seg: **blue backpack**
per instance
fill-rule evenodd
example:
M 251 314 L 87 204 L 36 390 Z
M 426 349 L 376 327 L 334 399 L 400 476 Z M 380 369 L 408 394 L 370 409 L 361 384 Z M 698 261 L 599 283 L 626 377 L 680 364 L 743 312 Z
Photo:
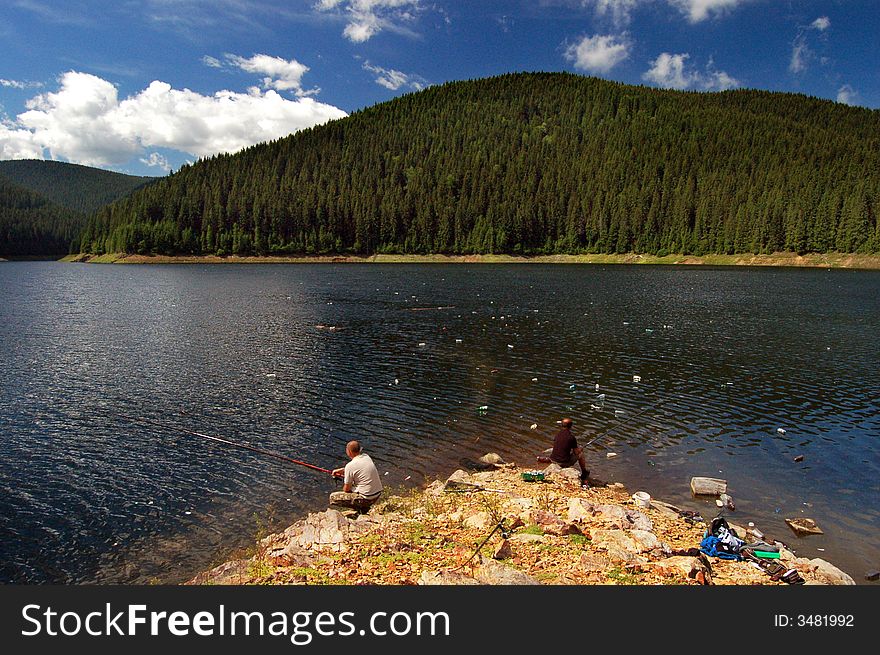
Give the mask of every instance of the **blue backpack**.
M 742 560 L 740 551 L 744 543 L 729 526 L 724 518 L 719 516 L 714 519 L 711 524 L 700 544 L 700 551 L 710 556 L 731 560 Z

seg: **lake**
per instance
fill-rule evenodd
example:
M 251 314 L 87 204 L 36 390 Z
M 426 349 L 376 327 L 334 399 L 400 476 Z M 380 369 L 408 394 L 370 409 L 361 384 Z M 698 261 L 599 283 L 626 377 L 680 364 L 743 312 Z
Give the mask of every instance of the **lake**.
M 570 415 L 581 444 L 610 430 L 586 449 L 592 475 L 714 517 L 715 502 L 691 498 L 688 480 L 695 475 L 726 478 L 737 509 L 727 517 L 740 525 L 750 521 L 803 556 L 826 558 L 862 582 L 866 570 L 880 567 L 880 427 L 877 336 L 880 325 L 880 272 L 854 270 L 570 265 L 216 265 L 108 266 L 46 262 L 0 263 L 0 581 L 21 583 L 124 583 L 179 582 L 253 544 L 255 537 L 326 506 L 326 494 L 337 488 L 328 475 L 189 435 L 188 430 L 245 443 L 327 468 L 343 465 L 345 441 L 360 437 L 389 485 L 413 485 L 450 474 L 461 460 L 492 452 L 531 468 L 536 454 L 550 445 L 559 419 Z M 826 534 L 798 539 L 783 521 L 795 517 L 813 517 Z

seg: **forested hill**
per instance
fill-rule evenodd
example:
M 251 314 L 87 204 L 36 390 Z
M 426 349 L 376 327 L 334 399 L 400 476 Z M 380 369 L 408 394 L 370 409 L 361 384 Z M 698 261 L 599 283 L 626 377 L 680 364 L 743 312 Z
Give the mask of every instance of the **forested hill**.
M 80 165 L 54 161 L 34 160 L 0 161 L 0 176 L 17 185 L 33 191 L 53 203 L 80 213 L 90 213 L 130 193 L 137 188 L 154 180 L 155 178 L 128 175 Z
M 82 228 L 85 221 L 85 215 L 51 203 L 43 197 L 27 189 L 11 183 L 0 175 L 0 256 L 54 256 L 67 254 L 71 244 Z
M 506 75 L 488 79 L 444 84 L 354 113 L 349 117 L 237 153 L 200 161 L 98 212 L 82 235 L 83 252 L 240 253 L 396 252 L 495 253 L 639 252 L 730 253 L 778 251 L 880 251 L 877 214 L 880 197 L 880 113 L 798 95 L 742 90 L 713 93 L 680 92 L 630 86 L 566 73 Z

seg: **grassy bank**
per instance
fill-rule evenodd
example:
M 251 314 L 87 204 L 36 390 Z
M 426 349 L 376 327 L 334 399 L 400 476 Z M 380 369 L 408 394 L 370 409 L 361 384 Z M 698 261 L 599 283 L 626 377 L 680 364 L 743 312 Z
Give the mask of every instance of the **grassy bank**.
M 619 254 L 550 255 L 529 257 L 506 255 L 384 255 L 362 256 L 347 255 L 341 256 L 235 256 L 221 257 L 213 255 L 133 255 L 122 253 L 99 255 L 69 255 L 60 261 L 69 262 L 107 263 L 126 264 L 170 264 L 291 263 L 404 263 L 408 264 L 429 263 L 500 264 L 600 264 L 604 265 L 621 264 L 739 266 L 769 266 L 867 269 L 880 269 L 880 254 L 829 253 L 800 255 L 796 253 L 781 252 L 765 255 L 744 254 L 738 255 L 668 255 L 661 257 L 655 255 Z

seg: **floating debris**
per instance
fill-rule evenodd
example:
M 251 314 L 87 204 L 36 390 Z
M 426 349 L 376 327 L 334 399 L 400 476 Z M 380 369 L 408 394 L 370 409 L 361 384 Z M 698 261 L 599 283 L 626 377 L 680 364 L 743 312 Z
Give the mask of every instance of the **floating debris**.
M 641 382 L 641 377 L 638 375 L 633 375 L 633 382 L 637 383 L 640 382 Z
M 397 385 L 399 384 L 399 379 L 395 378 L 394 380 L 394 384 Z
M 604 400 L 606 396 L 606 394 L 602 393 L 604 394 L 599 394 L 597 397 L 598 400 Z
M 459 344 L 462 343 L 463 340 L 459 338 L 456 338 L 455 341 L 455 343 Z
M 538 425 L 537 423 L 533 423 L 530 427 L 530 429 L 534 430 L 537 429 Z
M 266 377 L 272 378 L 276 377 L 276 374 L 274 373 L 269 373 L 265 375 L 267 376 Z
M 488 411 L 488 405 L 482 405 L 477 408 L 477 412 L 480 413 L 484 413 Z
M 786 434 L 786 430 L 783 428 L 777 428 L 777 432 L 781 434 Z
M 618 456 L 619 455 L 615 452 L 610 452 L 606 454 L 606 458 L 613 458 Z
M 425 347 L 426 345 L 426 343 L 424 342 L 419 342 L 418 345 L 420 347 Z
M 571 384 L 569 387 L 569 390 L 574 390 L 576 389 L 576 385 L 575 384 Z
M 599 391 L 600 387 L 599 383 L 596 383 L 595 386 L 595 390 L 598 391 Z
M 804 461 L 804 456 L 802 455 L 798 455 L 793 458 L 794 462 L 800 462 Z
M 507 344 L 507 348 L 509 349 L 513 349 L 514 347 L 513 345 L 509 344 Z
M 645 330 L 646 333 L 652 333 L 653 331 L 653 329 L 647 328 Z
M 538 380 L 538 378 L 537 377 L 533 377 L 531 381 L 533 382 L 537 382 Z

